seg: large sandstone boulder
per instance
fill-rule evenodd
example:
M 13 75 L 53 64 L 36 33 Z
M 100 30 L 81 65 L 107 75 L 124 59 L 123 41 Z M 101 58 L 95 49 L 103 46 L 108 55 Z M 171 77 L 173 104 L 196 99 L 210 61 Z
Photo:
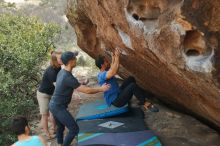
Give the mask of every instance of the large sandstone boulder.
M 133 75 L 144 88 L 160 96 L 160 99 L 174 106 L 183 108 L 193 114 L 203 118 L 215 125 L 217 129 L 220 127 L 220 88 L 219 84 L 220 78 L 219 74 L 220 70 L 220 65 L 219 61 L 220 53 L 219 45 L 220 39 L 220 1 L 218 0 L 130 0 L 68 0 L 67 16 L 77 35 L 77 44 L 87 53 L 94 58 L 100 54 L 105 54 L 109 56 L 116 46 L 121 47 L 120 63 L 121 65 L 119 73 L 122 77 Z

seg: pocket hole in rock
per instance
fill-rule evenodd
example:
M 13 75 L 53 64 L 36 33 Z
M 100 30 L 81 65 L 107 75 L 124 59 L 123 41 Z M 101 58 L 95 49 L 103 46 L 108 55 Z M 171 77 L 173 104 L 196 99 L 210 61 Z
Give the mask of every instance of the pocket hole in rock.
M 137 14 L 133 14 L 132 16 L 134 19 L 138 21 L 139 20 L 139 16 Z
M 186 35 L 183 42 L 184 50 L 184 51 L 187 56 L 197 56 L 205 53 L 206 51 L 206 43 L 204 38 L 203 33 L 197 30 L 191 30 L 186 32 Z

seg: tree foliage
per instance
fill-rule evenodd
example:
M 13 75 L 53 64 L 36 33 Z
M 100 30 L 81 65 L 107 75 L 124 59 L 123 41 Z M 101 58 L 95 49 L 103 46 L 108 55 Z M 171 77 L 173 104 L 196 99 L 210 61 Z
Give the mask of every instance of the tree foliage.
M 35 94 L 39 81 L 41 77 L 41 67 L 47 58 L 47 53 L 49 49 L 53 47 L 53 42 L 55 37 L 59 32 L 60 30 L 58 26 L 54 24 L 45 24 L 39 21 L 38 19 L 29 17 L 10 15 L 12 14 L 0 14 L 0 138 L 0 145 L 3 145 L 11 141 L 12 143 L 13 137 L 10 133 L 9 124 L 12 117 L 19 114 L 29 114 L 33 110 L 36 105 L 34 103 Z

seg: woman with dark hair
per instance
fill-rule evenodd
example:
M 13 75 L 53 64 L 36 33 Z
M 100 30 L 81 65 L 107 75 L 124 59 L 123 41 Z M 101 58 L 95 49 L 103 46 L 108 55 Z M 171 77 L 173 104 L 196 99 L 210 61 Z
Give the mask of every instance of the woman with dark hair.
M 19 140 L 12 145 L 13 146 L 46 146 L 46 141 L 40 136 L 34 135 L 36 136 L 31 136 L 30 133 L 30 127 L 29 127 L 27 119 L 24 117 L 18 117 L 14 118 L 12 122 L 11 129 L 16 135 L 18 139 Z
M 66 51 L 68 52 L 64 52 L 61 56 L 61 59 L 64 65 L 64 67 L 59 73 L 58 72 L 56 85 L 53 96 L 49 104 L 49 108 L 55 119 L 57 126 L 57 131 L 56 135 L 58 144 L 60 146 L 70 146 L 72 141 L 77 135 L 79 131 L 79 128 L 74 118 L 68 110 L 68 106 L 71 102 L 72 97 L 72 93 L 76 90 L 83 93 L 89 94 L 93 94 L 107 91 L 111 87 L 107 84 L 105 84 L 100 87 L 93 87 L 93 88 L 80 84 L 78 80 L 73 76 L 72 71 L 76 66 L 76 64 L 78 52 L 74 52 Z M 64 134 L 65 127 L 69 130 L 64 139 Z
M 57 52 L 53 51 L 54 52 L 51 52 L 50 66 L 48 67 L 47 68 L 44 73 L 43 76 L 42 82 L 41 82 L 37 92 L 37 98 L 39 105 L 41 117 L 41 125 L 43 129 L 44 132 L 48 138 L 52 138 L 50 133 L 48 129 L 48 119 L 49 117 L 52 124 L 52 129 L 54 134 L 56 125 L 54 120 L 52 116 L 49 111 L 48 105 L 55 88 L 56 78 L 58 73 L 61 69 L 61 64 L 60 60 L 61 52 Z

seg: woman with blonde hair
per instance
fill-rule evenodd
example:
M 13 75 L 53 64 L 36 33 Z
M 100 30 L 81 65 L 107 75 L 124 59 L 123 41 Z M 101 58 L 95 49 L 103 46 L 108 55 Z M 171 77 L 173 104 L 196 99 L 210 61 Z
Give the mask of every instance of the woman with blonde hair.
M 61 66 L 62 62 L 60 61 L 60 57 L 62 53 L 60 52 L 52 51 L 54 52 L 51 52 L 50 66 L 48 66 L 43 75 L 43 77 L 38 89 L 37 94 L 37 98 L 39 105 L 41 117 L 41 125 L 45 134 L 48 138 L 52 138 L 52 136 L 49 131 L 48 126 L 48 120 L 50 117 L 50 120 L 52 124 L 52 128 L 53 134 L 56 130 L 56 125 L 51 113 L 49 111 L 48 105 L 55 88 L 56 78 L 58 73 L 61 69 Z

